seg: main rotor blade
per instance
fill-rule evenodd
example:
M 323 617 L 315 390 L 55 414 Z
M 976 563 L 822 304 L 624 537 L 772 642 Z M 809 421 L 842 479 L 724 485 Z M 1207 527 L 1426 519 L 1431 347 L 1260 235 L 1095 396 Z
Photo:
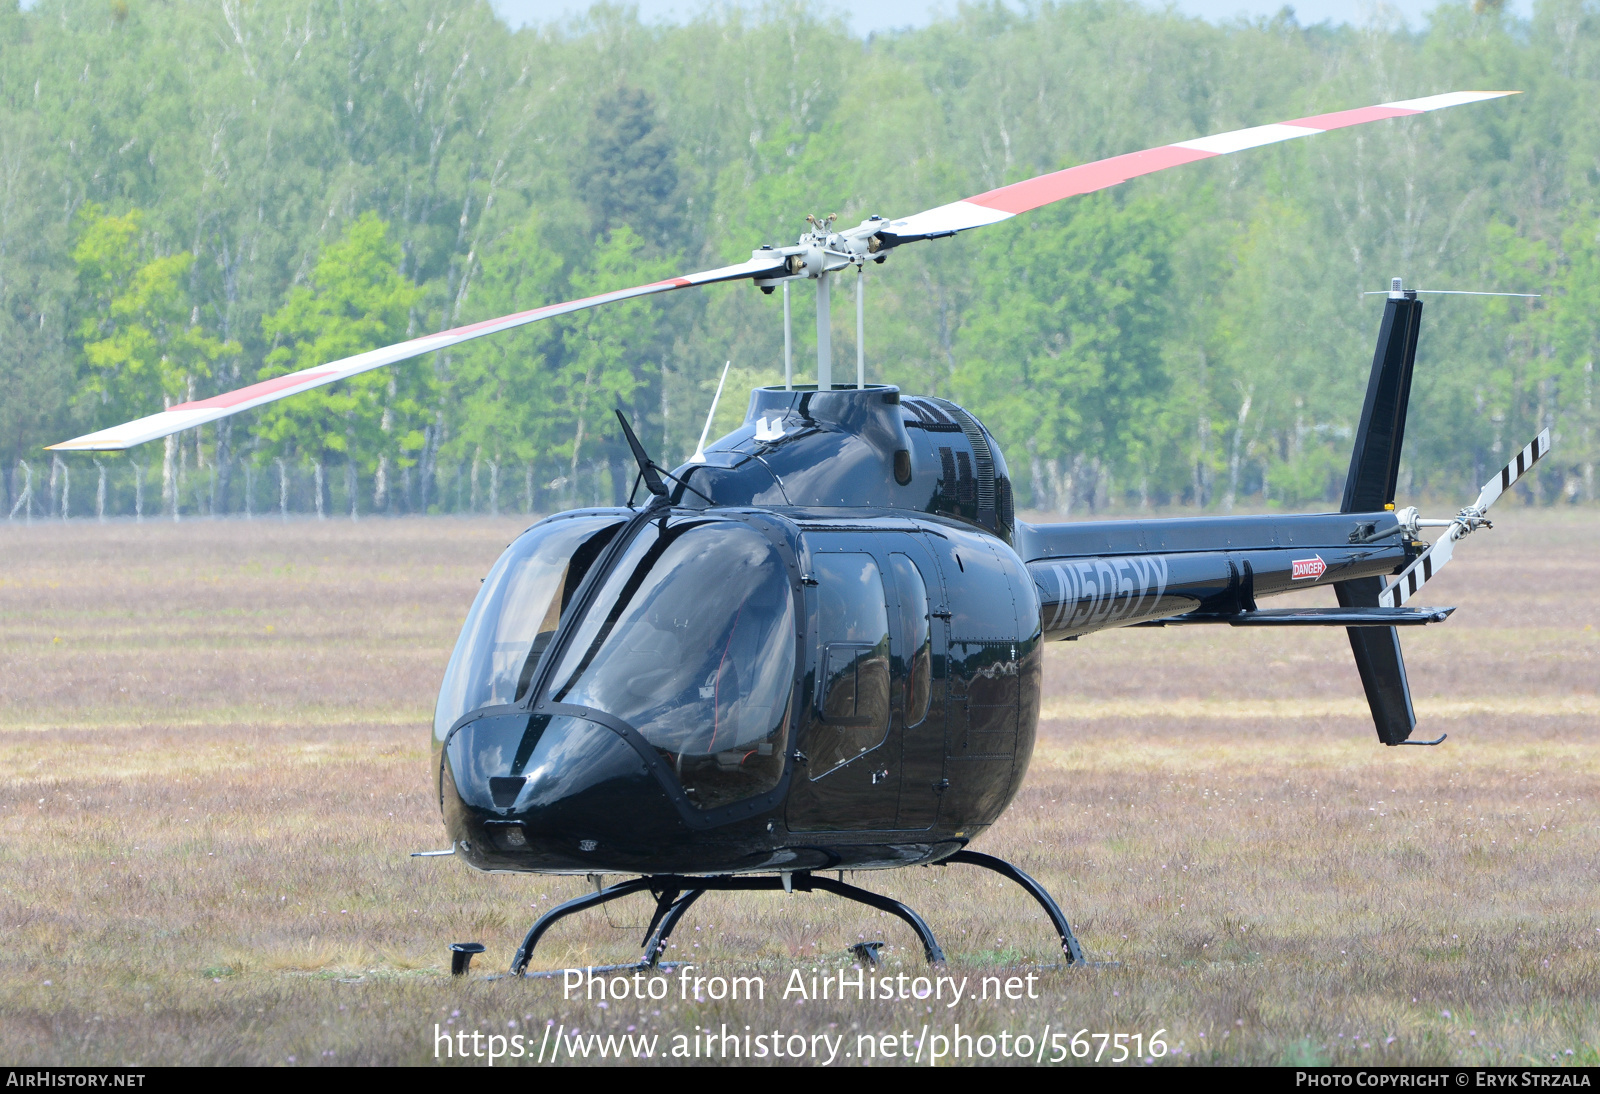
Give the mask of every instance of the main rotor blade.
M 270 379 L 211 398 L 178 405 L 146 417 L 50 446 L 51 451 L 121 450 L 383 366 L 527 324 L 607 304 L 676 290 L 681 288 L 760 276 L 781 269 L 785 260 L 776 252 L 771 260 L 756 260 L 530 310 L 433 334 Z
M 1113 186 L 1129 179 L 1195 161 L 1383 119 L 1410 116 L 1444 108 L 1517 94 L 1513 91 L 1463 91 L 1342 111 L 1223 133 L 1100 160 L 1018 182 L 892 222 L 878 232 L 898 245 L 922 239 L 936 238 L 1001 221 L 1059 200 Z
M 1440 537 L 1396 577 L 1395 581 L 1379 593 L 1379 607 L 1400 608 L 1451 560 L 1455 543 L 1466 536 L 1476 527 L 1487 510 L 1497 499 L 1551 450 L 1550 430 L 1544 429 L 1516 455 L 1499 474 L 1484 485 L 1476 502 L 1448 527 Z
M 1128 179 L 1197 160 L 1385 118 L 1400 117 L 1515 94 L 1510 91 L 1468 91 L 1395 102 L 1224 133 L 1111 158 L 1022 181 L 902 219 L 876 230 L 890 246 L 943 236 L 997 222 L 1062 199 L 1115 185 Z M 147 417 L 50 446 L 55 451 L 121 450 L 373 369 L 529 323 L 606 304 L 692 286 L 771 275 L 786 270 L 784 253 L 775 250 L 771 257 L 527 311 L 426 336 L 271 379 L 228 393 L 173 407 Z

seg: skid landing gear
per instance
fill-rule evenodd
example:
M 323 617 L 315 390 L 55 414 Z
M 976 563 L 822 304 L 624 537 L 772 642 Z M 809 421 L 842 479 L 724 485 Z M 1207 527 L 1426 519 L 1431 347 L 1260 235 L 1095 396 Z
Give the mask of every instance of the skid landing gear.
M 929 964 L 942 964 L 946 959 L 929 927 L 916 912 L 898 901 L 842 882 L 816 876 L 806 871 L 777 876 L 734 876 L 693 877 L 674 875 L 651 875 L 617 884 L 563 903 L 547 912 L 533 925 L 513 959 L 511 975 L 523 977 L 539 939 L 556 922 L 570 915 L 642 891 L 648 891 L 656 898 L 656 909 L 645 935 L 643 956 L 638 963 L 607 971 L 647 970 L 657 966 L 671 933 L 694 902 L 707 891 L 824 891 L 888 912 L 905 921 L 917 933 Z
M 1040 883 L 1018 868 L 1002 859 L 978 852 L 961 850 L 943 860 L 939 865 L 962 864 L 973 865 L 997 873 L 1021 886 L 1045 911 L 1059 937 L 1063 954 L 1068 964 L 1081 965 L 1085 960 L 1082 950 L 1065 917 L 1049 893 Z
M 649 875 L 618 883 L 563 903 L 547 911 L 532 926 L 513 959 L 510 974 L 516 977 L 539 977 L 552 974 L 526 972 L 537 943 L 551 926 L 570 915 L 640 892 L 650 892 L 657 905 L 645 935 L 640 962 L 592 970 L 598 972 L 643 971 L 658 968 L 670 935 L 696 900 L 709 891 L 822 891 L 896 915 L 916 932 L 929 964 L 944 964 L 945 955 L 927 924 L 913 909 L 898 901 L 843 882 L 803 871 L 775 876 L 730 875 L 706 877 L 674 875 Z M 1019 884 L 1043 907 L 1060 939 L 1067 964 L 1083 964 L 1083 953 L 1062 912 L 1041 884 L 1003 859 L 963 849 L 939 864 L 967 864 L 990 870 Z

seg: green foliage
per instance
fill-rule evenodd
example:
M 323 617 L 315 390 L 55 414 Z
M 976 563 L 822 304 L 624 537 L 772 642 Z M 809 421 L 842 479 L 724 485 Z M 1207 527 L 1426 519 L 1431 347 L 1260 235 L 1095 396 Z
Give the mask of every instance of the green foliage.
M 671 133 L 657 121 L 654 99 L 647 91 L 623 85 L 607 93 L 596 103 L 594 125 L 586 168 L 586 187 L 598 232 L 626 226 L 649 238 L 669 239 L 681 230 L 676 202 L 678 179 Z
M 810 1 L 704 11 L 682 25 L 642 24 L 628 8 L 599 6 L 573 26 L 513 34 L 473 0 L 358 0 L 331 7 L 276 0 L 217 6 L 41 0 L 0 9 L 0 458 L 8 504 L 41 444 L 432 330 L 729 261 L 802 232 L 805 213 L 898 216 L 1061 166 L 1212 132 L 1460 87 L 1520 87 L 1523 97 L 1343 131 L 1198 163 L 965 236 L 910 248 L 867 272 L 868 379 L 967 401 L 1002 439 L 1022 499 L 1037 505 L 1319 506 L 1337 498 L 1367 375 L 1382 289 L 1395 274 L 1423 287 L 1533 292 L 1541 298 L 1429 297 L 1400 487 L 1408 500 L 1455 504 L 1542 425 L 1554 429 L 1556 452 L 1520 496 L 1545 503 L 1593 499 L 1599 442 L 1593 390 L 1600 310 L 1599 21 L 1587 0 L 1537 0 L 1527 21 L 1493 5 L 1443 0 L 1421 31 L 1298 25 L 1291 16 L 1218 26 L 1119 0 L 966 7 L 926 28 L 858 40 Z M 423 361 L 380 370 L 184 437 L 162 469 L 172 506 L 238 509 L 262 465 L 336 462 L 356 474 L 356 507 L 413 510 L 609 501 L 632 479 L 610 411 L 622 404 L 663 463 L 691 452 L 724 360 L 734 386 L 782 376 L 781 295 L 722 285 L 537 324 Z M 809 379 L 815 355 L 811 286 L 793 287 L 796 376 Z M 854 358 L 854 303 L 847 278 L 834 291 L 835 360 Z M 729 386 L 718 426 L 736 416 L 745 392 Z M 127 480 L 112 483 L 112 511 L 132 508 Z
M 963 329 L 954 384 L 957 398 L 992 425 L 1003 445 L 1013 451 L 1101 455 L 1124 474 L 1147 475 L 1164 440 L 1152 430 L 1171 385 L 1161 354 L 1172 289 L 1173 218 L 1160 201 L 1146 199 L 1125 205 L 1112 195 L 1095 195 L 1079 202 L 1053 207 L 999 229 L 1007 237 L 986 249 L 979 281 L 987 290 L 973 303 L 973 316 Z
M 455 397 L 453 446 L 457 455 L 486 454 L 491 462 L 533 463 L 561 441 L 564 412 L 551 352 L 559 349 L 560 329 L 553 323 L 536 323 L 470 343 L 455 352 L 450 368 L 451 390 Z M 474 319 L 489 319 L 559 301 L 565 286 L 561 258 L 546 246 L 537 218 L 531 216 L 507 235 L 486 258 L 471 299 L 470 313 Z
M 1563 458 L 1584 469 L 1584 483 L 1569 482 L 1569 488 L 1580 488 L 1586 496 L 1594 496 L 1593 466 L 1600 454 L 1600 422 L 1596 402 L 1596 364 L 1600 354 L 1600 219 L 1588 210 L 1565 232 L 1562 242 L 1566 261 L 1550 304 L 1554 397 L 1560 401 L 1559 417 L 1565 425 L 1563 440 L 1569 449 Z
M 648 297 L 577 313 L 567 322 L 564 362 L 556 379 L 556 390 L 566 393 L 565 418 L 575 424 L 568 440 L 554 447 L 554 452 L 570 461 L 568 474 L 574 478 L 586 459 L 604 463 L 610 471 L 612 500 L 622 501 L 625 479 L 632 479 L 623 468 L 631 465 L 614 419 L 613 408 L 624 408 L 636 422 L 649 413 L 648 403 L 640 398 L 660 376 L 660 361 L 669 348 L 660 341 L 655 319 L 656 303 Z M 675 272 L 671 261 L 645 259 L 643 239 L 623 226 L 595 245 L 591 269 L 575 274 L 570 285 L 574 295 L 584 297 L 663 279 Z
M 241 351 L 238 342 L 225 342 L 204 332 L 186 283 L 195 257 L 186 251 L 146 259 L 143 254 L 142 212 L 135 210 L 121 216 L 108 215 L 94 205 L 83 212 L 84 227 L 72 256 L 78 272 L 82 312 L 77 331 L 88 368 L 85 396 L 102 404 L 102 416 L 120 420 L 152 413 L 190 397 L 198 384 L 209 378 L 217 361 Z
M 257 378 L 263 380 L 358 354 L 405 338 L 410 313 L 421 297 L 419 288 L 400 274 L 401 251 L 382 220 L 371 212 L 360 215 L 317 259 L 309 284 L 293 289 L 280 310 L 262 320 L 265 333 L 276 342 Z M 420 430 L 435 392 L 428 361 L 412 361 L 372 371 L 265 406 L 259 413 L 256 432 L 264 457 L 288 456 L 322 463 L 338 452 L 370 469 L 386 458 L 403 467 L 413 462 L 423 443 Z

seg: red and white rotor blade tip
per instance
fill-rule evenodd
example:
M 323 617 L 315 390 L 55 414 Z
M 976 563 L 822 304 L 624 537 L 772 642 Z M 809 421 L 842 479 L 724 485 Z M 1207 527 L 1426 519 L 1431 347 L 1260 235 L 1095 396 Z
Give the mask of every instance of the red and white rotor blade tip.
M 512 328 L 599 306 L 703 284 L 754 277 L 773 272 L 783 263 L 780 255 L 769 261 L 748 262 L 525 311 L 421 337 L 266 380 L 241 389 L 202 400 L 177 405 L 156 414 L 50 446 L 55 451 L 121 450 L 365 372 Z
M 1444 533 L 1379 594 L 1379 607 L 1400 608 L 1451 560 L 1455 543 L 1473 530 L 1464 519 L 1458 519 L 1445 529 Z M 1496 500 L 1551 450 L 1550 430 L 1545 429 L 1528 445 L 1494 478 L 1484 485 L 1476 502 L 1462 515 L 1481 517 Z
M 1191 162 L 1369 122 L 1413 115 L 1520 93 L 1513 91 L 1462 91 L 1336 112 L 1222 133 L 1104 159 L 1014 183 L 890 223 L 884 233 L 909 240 L 949 234 L 1002 221 L 1058 200 L 1118 185 L 1126 180 Z

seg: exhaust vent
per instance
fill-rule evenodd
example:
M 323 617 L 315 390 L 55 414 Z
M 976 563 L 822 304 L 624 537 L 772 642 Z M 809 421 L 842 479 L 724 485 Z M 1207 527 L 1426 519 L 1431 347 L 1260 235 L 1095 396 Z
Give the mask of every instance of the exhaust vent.
M 1003 477 L 996 477 L 996 513 L 1002 534 L 1008 537 L 1015 526 L 1015 517 L 1014 502 L 1010 480 Z
M 956 454 L 959 472 L 957 493 L 959 504 L 964 507 L 970 507 L 975 505 L 976 492 L 972 470 L 972 463 L 968 453 L 964 451 Z
M 917 398 L 903 399 L 901 405 L 915 416 L 904 420 L 908 427 L 919 427 L 928 432 L 962 432 L 961 427 L 947 415 L 925 399 Z
M 992 451 L 985 431 L 967 412 L 955 404 L 943 400 L 929 399 L 934 404 L 954 421 L 965 435 L 971 448 L 975 465 L 977 521 L 992 530 L 998 530 L 995 464 Z

